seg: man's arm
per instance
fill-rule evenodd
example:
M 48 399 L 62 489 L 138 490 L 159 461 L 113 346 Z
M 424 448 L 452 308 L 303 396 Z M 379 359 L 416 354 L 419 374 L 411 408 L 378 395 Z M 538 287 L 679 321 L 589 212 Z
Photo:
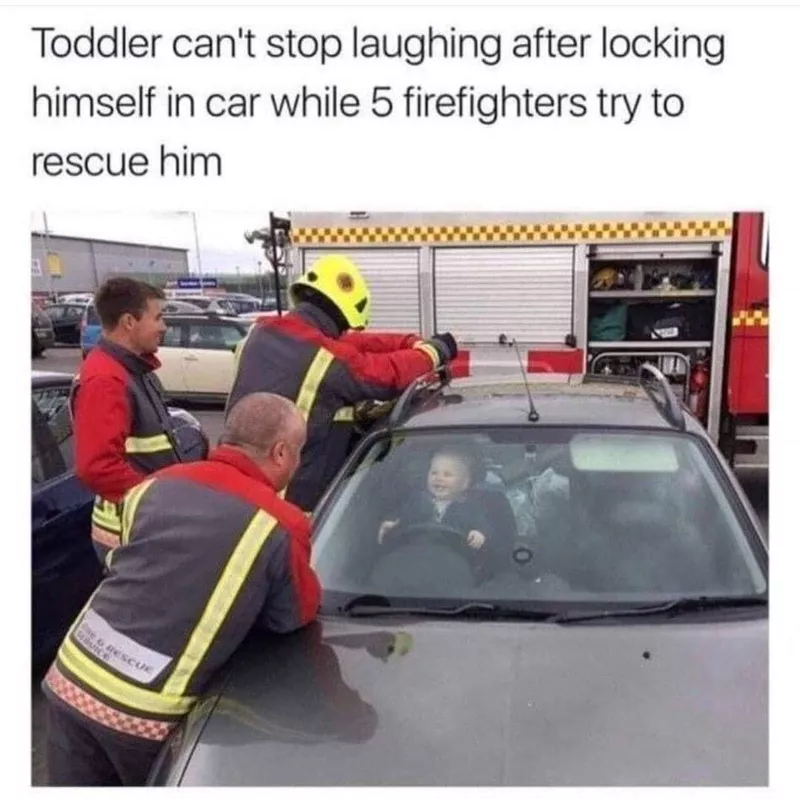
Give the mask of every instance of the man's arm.
M 310 566 L 310 541 L 308 532 L 291 532 L 279 527 L 272 533 L 282 535 L 282 540 L 268 555 L 267 569 L 268 591 L 257 622 L 258 626 L 273 632 L 288 633 L 305 626 L 315 619 L 321 602 L 321 588 L 316 574 Z
M 361 353 L 387 353 L 410 348 L 423 339 L 415 334 L 372 333 L 360 331 L 348 331 L 339 340 L 356 348 Z
M 387 353 L 362 352 L 350 345 L 340 341 L 330 343 L 328 347 L 337 360 L 330 373 L 330 388 L 338 394 L 346 404 L 354 404 L 360 401 L 372 399 L 381 401 L 395 399 L 413 381 L 446 363 L 457 355 L 456 343 L 448 333 L 415 344 L 410 348 Z
M 125 443 L 131 428 L 131 411 L 126 387 L 123 381 L 111 376 L 97 376 L 80 383 L 76 393 L 74 413 L 76 475 L 89 490 L 112 502 L 119 502 L 128 490 L 140 483 L 144 476 L 130 465 L 125 458 Z

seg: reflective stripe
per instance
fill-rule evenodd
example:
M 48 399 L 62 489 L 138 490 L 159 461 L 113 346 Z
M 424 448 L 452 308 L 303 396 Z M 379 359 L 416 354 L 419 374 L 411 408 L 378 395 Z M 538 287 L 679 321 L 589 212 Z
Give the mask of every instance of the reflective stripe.
M 53 665 L 46 675 L 45 682 L 55 695 L 64 702 L 85 716 L 106 727 L 137 737 L 158 741 L 166 739 L 178 723 L 136 717 L 113 708 L 102 702 L 70 681 Z
M 334 360 L 334 356 L 326 349 L 320 347 L 307 372 L 297 397 L 296 404 L 299 410 L 303 413 L 304 419 L 308 422 L 321 382 Z
M 172 446 L 166 434 L 161 434 L 149 437 L 130 437 L 125 440 L 125 452 L 129 454 L 149 454 L 172 450 Z
M 181 694 L 186 688 L 225 620 L 252 568 L 266 540 L 277 524 L 277 520 L 259 510 L 255 515 L 240 539 L 223 572 L 189 641 L 174 670 L 162 689 L 165 694 Z
M 355 411 L 354 407 L 350 406 L 348 407 L 344 407 L 335 413 L 334 418 L 334 422 L 354 422 L 354 415 Z
M 160 693 L 131 685 L 106 670 L 89 658 L 71 639 L 67 637 L 58 652 L 58 658 L 70 672 L 74 674 L 83 682 L 101 695 L 123 706 L 146 713 L 154 713 L 168 715 L 182 715 L 189 711 L 196 700 L 194 697 L 170 696 L 164 692 Z
M 91 537 L 93 541 L 106 548 L 114 549 L 119 546 L 121 542 L 118 534 L 112 533 L 92 523 L 91 530 Z
M 440 365 L 440 357 L 438 351 L 434 346 L 424 342 L 417 342 L 413 348 L 423 351 L 432 359 L 434 369 Z
M 92 513 L 92 523 L 109 532 L 119 535 L 121 528 L 121 519 L 119 506 L 100 497 L 96 497 Z
M 125 498 L 121 522 L 121 544 L 127 544 L 129 539 L 131 529 L 134 517 L 140 501 L 145 492 L 149 489 L 153 482 L 153 477 L 132 489 Z

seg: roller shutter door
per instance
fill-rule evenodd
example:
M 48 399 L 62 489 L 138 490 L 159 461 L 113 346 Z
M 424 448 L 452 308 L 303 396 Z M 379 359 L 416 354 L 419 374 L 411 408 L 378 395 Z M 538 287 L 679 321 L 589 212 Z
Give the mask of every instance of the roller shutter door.
M 417 332 L 421 330 L 419 287 L 419 250 L 411 248 L 403 249 L 313 249 L 304 251 L 304 272 L 321 256 L 333 252 L 348 256 L 356 263 L 370 286 L 373 303 L 370 328 L 378 331 Z
M 526 343 L 562 344 L 566 336 L 572 332 L 574 247 L 481 247 L 469 248 L 436 249 L 434 255 L 435 311 L 437 331 L 452 331 L 457 339 L 465 343 L 490 344 L 497 342 L 500 332 Z

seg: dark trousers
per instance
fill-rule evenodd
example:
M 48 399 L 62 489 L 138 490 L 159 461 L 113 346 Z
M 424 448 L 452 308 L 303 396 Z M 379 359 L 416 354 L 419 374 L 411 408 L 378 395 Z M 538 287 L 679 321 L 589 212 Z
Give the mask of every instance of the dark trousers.
M 79 719 L 53 702 L 48 700 L 47 768 L 49 785 L 65 787 L 86 786 L 143 786 L 164 743 L 128 736 Z

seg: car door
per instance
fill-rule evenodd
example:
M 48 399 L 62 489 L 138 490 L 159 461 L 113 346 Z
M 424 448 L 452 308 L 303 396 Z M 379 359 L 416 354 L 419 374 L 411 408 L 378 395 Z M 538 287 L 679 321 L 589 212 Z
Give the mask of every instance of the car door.
M 245 328 L 232 322 L 226 322 L 222 320 L 205 319 L 189 323 L 189 334 L 186 361 L 186 379 L 189 392 L 204 395 L 227 396 L 232 386 L 234 374 L 234 350 L 245 334 Z
M 182 395 L 187 393 L 186 368 L 186 353 L 185 344 L 187 331 L 184 324 L 180 319 L 168 319 L 164 320 L 167 328 L 158 351 L 157 356 L 162 365 L 157 372 L 158 377 L 162 384 L 165 392 L 169 396 Z
M 64 307 L 64 312 L 61 327 L 61 336 L 56 339 L 67 344 L 78 344 L 80 339 L 80 326 L 84 308 L 78 305 L 70 305 Z
M 52 323 L 55 341 L 65 343 L 65 334 L 67 326 L 67 322 L 65 314 L 66 310 L 66 306 L 60 305 L 49 306 L 44 309 L 45 313 L 49 318 Z
M 32 393 L 32 593 L 33 652 L 35 664 L 50 656 L 71 623 L 100 579 L 101 568 L 91 543 L 90 531 L 93 496 L 77 479 L 73 466 L 73 431 L 68 405 L 70 382 L 34 386 Z

